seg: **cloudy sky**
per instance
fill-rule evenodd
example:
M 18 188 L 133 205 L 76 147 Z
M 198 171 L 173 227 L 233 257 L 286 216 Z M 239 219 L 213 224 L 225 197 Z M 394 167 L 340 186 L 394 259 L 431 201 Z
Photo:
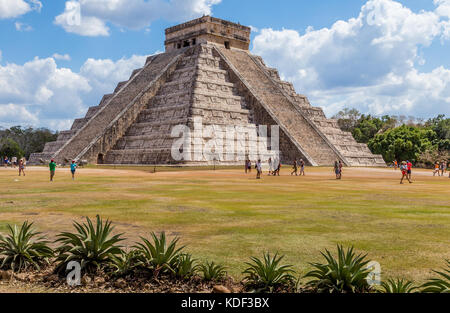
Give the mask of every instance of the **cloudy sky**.
M 323 107 L 329 117 L 345 107 L 354 107 L 365 113 L 377 114 L 400 114 L 426 118 L 440 114 L 450 115 L 450 0 L 347 0 L 343 1 L 329 0 L 312 1 L 306 0 L 122 0 L 0 0 L 0 126 L 27 125 L 61 130 L 69 128 L 74 118 L 83 116 L 89 106 L 97 105 L 103 95 L 112 92 L 118 82 L 128 78 L 133 69 L 141 67 L 148 55 L 164 51 L 164 29 L 181 22 L 207 14 L 253 27 L 251 52 L 263 57 L 268 65 L 278 68 L 283 79 L 293 82 L 298 93 L 306 94 L 314 105 Z

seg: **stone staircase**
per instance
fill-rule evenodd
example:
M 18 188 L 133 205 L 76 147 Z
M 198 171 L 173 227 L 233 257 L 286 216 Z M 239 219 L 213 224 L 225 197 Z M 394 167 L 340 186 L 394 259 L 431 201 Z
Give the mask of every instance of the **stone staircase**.
M 128 82 L 119 82 L 113 94 L 105 95 L 98 107 L 91 107 L 84 118 L 75 120 L 71 130 L 61 133 L 56 142 L 47 144 L 42 154 L 33 154 L 30 158 L 29 164 L 38 164 L 40 159 L 46 160 L 53 158 L 59 163 L 65 163 L 72 159 L 85 159 L 90 162 L 96 163 L 99 156 L 103 156 L 110 146 L 115 144 L 117 140 L 121 138 L 121 133 L 131 125 L 140 110 L 139 106 L 150 99 L 164 82 L 165 77 L 171 66 L 178 61 L 178 56 L 186 50 L 184 49 L 149 57 L 143 69 L 134 70 Z
M 318 129 L 317 126 L 306 117 L 286 94 L 283 90 L 259 64 L 248 52 L 240 50 L 233 50 L 217 47 L 218 51 L 230 65 L 230 69 L 234 70 L 251 92 L 259 101 L 264 108 L 278 124 L 285 134 L 288 134 L 292 142 L 299 150 L 311 165 L 328 165 L 333 164 L 335 160 L 340 160 L 349 165 L 345 158 L 339 153 Z
M 367 146 L 366 144 L 361 143 L 357 143 L 353 136 L 350 132 L 343 132 L 340 128 L 336 119 L 327 119 L 321 107 L 312 107 L 306 96 L 297 94 L 294 87 L 291 82 L 282 81 L 277 70 L 266 66 L 262 58 L 258 56 L 252 56 L 255 62 L 259 63 L 269 76 L 279 84 L 280 88 L 282 88 L 291 100 L 292 102 L 296 104 L 303 113 L 306 116 L 313 122 L 348 162 L 350 166 L 379 166 L 384 167 L 386 164 L 381 155 L 374 155 Z

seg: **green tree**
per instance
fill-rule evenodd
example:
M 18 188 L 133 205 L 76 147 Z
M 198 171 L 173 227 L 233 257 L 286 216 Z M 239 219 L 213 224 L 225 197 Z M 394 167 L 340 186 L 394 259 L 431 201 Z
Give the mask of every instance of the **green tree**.
M 436 144 L 439 151 L 450 151 L 450 118 L 445 118 L 445 115 L 438 115 L 436 118 L 430 119 L 425 123 L 425 126 L 429 127 L 436 133 L 437 137 L 435 140 L 434 144 Z
M 392 129 L 390 129 L 383 133 L 377 134 L 374 138 L 369 141 L 368 145 L 372 152 L 378 154 L 382 154 L 385 161 L 389 163 L 395 159 L 400 161 L 405 160 L 415 161 L 419 158 L 420 154 L 428 150 L 432 150 L 434 148 L 433 143 L 437 137 L 436 133 L 431 129 L 405 125 Z
M 353 108 L 351 109 L 346 108 L 336 114 L 333 118 L 338 120 L 338 124 L 340 128 L 344 131 L 353 132 L 361 116 L 361 114 L 358 110 Z
M 24 154 L 23 150 L 20 147 L 17 142 L 16 142 L 12 139 L 9 138 L 1 140 L 0 145 L 0 154 L 2 157 L 6 156 L 10 157 L 8 158 L 15 157 L 22 158 Z

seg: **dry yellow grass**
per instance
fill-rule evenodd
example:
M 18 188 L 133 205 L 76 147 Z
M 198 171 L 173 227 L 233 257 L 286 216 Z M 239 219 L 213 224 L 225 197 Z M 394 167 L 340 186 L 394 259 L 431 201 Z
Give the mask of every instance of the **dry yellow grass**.
M 229 267 L 230 274 L 239 279 L 249 256 L 260 256 L 264 251 L 279 252 L 286 255 L 285 261 L 294 265 L 299 274 L 311 269 L 307 263 L 321 260 L 320 252 L 326 248 L 334 251 L 336 244 L 353 245 L 360 252 L 367 253 L 370 259 L 381 262 L 383 277 L 403 277 L 421 282 L 429 276 L 430 269 L 443 267 L 445 258 L 450 259 L 450 178 L 446 177 L 433 177 L 430 171 L 415 170 L 413 184 L 399 185 L 399 172 L 389 169 L 345 168 L 343 181 L 335 181 L 331 168 L 307 168 L 307 177 L 289 176 L 290 169 L 284 166 L 281 177 L 263 177 L 262 181 L 256 181 L 254 173 L 246 175 L 240 170 L 194 171 L 190 170 L 150 173 L 150 169 L 79 169 L 76 181 L 71 181 L 69 169 L 58 169 L 55 182 L 49 183 L 47 168 L 28 168 L 26 177 L 18 177 L 16 171 L 0 169 L 0 233 L 6 223 L 20 223 L 26 220 L 35 221 L 38 228 L 53 238 L 57 232 L 71 230 L 71 221 L 98 214 L 114 221 L 118 232 L 125 232 L 129 246 L 141 236 L 147 236 L 150 231 L 165 231 L 172 236 L 181 236 L 181 241 L 196 258 L 213 260 Z

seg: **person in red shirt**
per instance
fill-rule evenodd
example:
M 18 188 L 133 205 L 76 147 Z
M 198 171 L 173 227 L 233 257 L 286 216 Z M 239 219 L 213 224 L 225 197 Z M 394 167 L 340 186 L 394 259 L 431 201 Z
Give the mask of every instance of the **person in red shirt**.
M 407 171 L 408 179 L 410 182 L 411 183 L 412 166 L 412 164 L 408 159 L 407 164 Z

